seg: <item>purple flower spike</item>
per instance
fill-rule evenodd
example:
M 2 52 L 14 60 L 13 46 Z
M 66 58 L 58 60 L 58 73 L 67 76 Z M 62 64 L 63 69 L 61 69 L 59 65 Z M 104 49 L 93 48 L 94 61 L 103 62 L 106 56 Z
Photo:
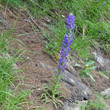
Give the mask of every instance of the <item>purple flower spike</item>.
M 72 14 L 70 14 L 67 18 L 67 26 L 68 32 L 69 33 L 65 34 L 63 41 L 62 45 L 63 43 L 61 54 L 61 58 L 59 62 L 59 67 L 58 68 L 59 70 L 58 75 L 60 75 L 63 71 L 64 73 L 64 71 L 66 67 L 66 63 L 68 62 L 67 55 L 71 54 L 69 53 L 71 50 L 71 48 L 70 47 L 73 42 L 73 36 L 74 38 L 73 34 L 73 30 L 75 27 L 75 22 L 74 24 L 75 18 L 76 17 Z
M 75 27 L 75 22 L 74 24 L 75 18 L 75 16 L 71 13 L 67 18 L 67 27 L 69 31 L 71 29 L 72 31 Z

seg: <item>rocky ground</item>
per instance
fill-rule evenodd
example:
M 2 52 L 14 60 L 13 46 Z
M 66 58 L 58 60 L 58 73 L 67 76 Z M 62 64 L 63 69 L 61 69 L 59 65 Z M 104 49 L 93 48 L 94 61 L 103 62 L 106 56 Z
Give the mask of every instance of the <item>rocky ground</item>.
M 18 15 L 19 11 L 14 11 L 7 9 L 8 10 L 1 9 L 0 14 L 0 31 L 12 29 L 14 28 L 15 30 L 14 34 L 12 35 L 18 35 L 20 36 L 16 38 L 22 41 L 25 46 L 23 48 L 17 39 L 12 42 L 13 47 L 18 49 L 25 48 L 26 52 L 22 55 L 22 60 L 21 60 L 16 64 L 18 69 L 23 69 L 23 72 L 20 73 L 20 78 L 21 76 L 24 80 L 22 82 L 22 86 L 21 84 L 20 89 L 27 89 L 32 91 L 27 100 L 29 101 L 33 101 L 33 103 L 29 103 L 25 105 L 26 110 L 35 110 L 41 108 L 39 107 L 44 107 L 44 110 L 55 110 L 55 109 L 52 104 L 52 103 L 47 104 L 45 109 L 45 106 L 39 99 L 41 95 L 43 92 L 43 88 L 44 83 L 48 83 L 48 79 L 49 80 L 53 82 L 53 77 L 55 76 L 54 72 L 58 67 L 58 62 L 57 62 L 50 56 L 46 53 L 44 51 L 45 46 L 43 43 L 43 39 L 42 30 L 48 30 L 47 20 L 49 19 L 48 17 L 44 17 L 44 16 L 39 19 L 33 19 L 28 12 L 22 12 L 19 17 L 17 21 L 17 23 L 16 20 Z M 63 75 L 65 76 L 61 79 L 61 83 L 65 86 L 63 86 L 63 90 L 66 94 L 66 99 L 62 100 L 63 106 L 62 108 L 59 108 L 59 110 L 73 110 L 73 107 L 77 106 L 75 110 L 80 110 L 80 106 L 82 106 L 87 100 L 91 98 L 96 101 L 95 95 L 93 93 L 94 90 L 99 93 L 107 89 L 110 88 L 110 79 L 108 79 L 100 74 L 99 75 L 99 70 L 95 70 L 93 73 L 93 76 L 96 82 L 92 82 L 89 78 L 84 77 L 86 78 L 81 79 L 79 75 L 79 71 L 75 68 L 75 64 L 76 64 L 78 59 L 76 58 L 71 60 L 69 57 L 70 60 L 68 64 L 67 63 L 67 68 Z M 104 58 L 102 54 L 101 55 L 101 56 L 96 53 L 94 53 L 95 57 L 97 61 L 97 64 L 99 68 L 105 68 L 105 70 L 109 70 L 109 66 L 108 66 L 110 63 L 109 59 Z M 109 107 L 109 105 L 110 101 L 106 100 L 105 100 Z M 9 55 L 12 55 L 16 52 L 12 51 Z M 13 26 L 15 22 L 16 22 L 16 26 L 14 27 Z M 110 96 L 110 91 L 108 89 L 109 93 L 108 93 Z M 75 102 L 77 99 L 77 105 Z M 108 109 L 106 110 L 110 110 L 110 108 L 106 108 Z M 101 60 L 103 62 L 100 62 L 100 58 Z M 104 61 L 104 64 L 100 64 L 103 63 Z M 101 93 L 104 94 L 103 92 Z

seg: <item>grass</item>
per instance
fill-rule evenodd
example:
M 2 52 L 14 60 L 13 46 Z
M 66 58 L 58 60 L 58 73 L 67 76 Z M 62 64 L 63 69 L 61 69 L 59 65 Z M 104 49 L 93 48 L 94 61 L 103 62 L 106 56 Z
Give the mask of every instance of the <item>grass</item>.
M 52 34 L 48 32 L 44 32 L 43 35 L 45 37 L 43 37 L 45 40 L 46 47 L 45 50 L 47 53 L 56 58 L 56 56 L 60 53 L 62 45 L 62 41 L 64 37 L 64 35 L 67 31 L 64 23 L 63 21 L 61 22 L 60 22 L 55 26 L 51 25 L 49 28 L 52 33 Z M 62 25 L 63 23 L 63 27 Z
M 80 73 L 80 76 L 83 77 L 90 77 L 90 78 L 94 83 L 95 81 L 95 80 L 92 75 L 92 73 L 91 75 L 92 71 L 97 67 L 94 65 L 95 61 L 88 61 L 87 63 L 86 61 L 84 65 L 83 63 L 83 67 L 79 64 L 74 65 L 77 67 L 82 67 L 82 69 Z
M 61 84 L 59 80 L 61 80 L 61 76 L 60 75 L 56 75 L 56 79 L 54 79 L 54 82 L 49 81 L 48 85 L 45 84 L 43 88 L 44 92 L 41 96 L 42 102 L 45 102 L 45 104 L 52 102 L 53 106 L 54 104 L 55 109 L 59 109 L 57 108 L 62 106 L 62 102 L 61 99 L 63 99 L 65 97 L 63 91 L 62 93 L 62 88 Z
M 104 101 L 104 100 L 100 95 L 96 95 L 96 98 L 99 100 L 96 101 L 90 100 L 89 104 L 86 108 L 86 110 L 95 110 L 93 109 L 98 110 L 106 110 L 107 105 L 106 104 Z
M 0 109 L 3 110 L 18 110 L 23 109 L 24 102 L 25 104 L 26 102 L 26 98 L 30 93 L 31 92 L 24 90 L 20 91 L 16 90 L 19 88 L 20 83 L 18 83 L 15 87 L 14 82 L 19 80 L 19 76 L 18 74 L 19 70 L 17 70 L 15 66 L 14 66 L 16 62 L 18 62 L 19 59 L 22 54 L 18 54 L 23 52 L 21 51 L 23 50 L 18 50 L 14 56 L 10 56 L 9 54 L 11 47 L 10 48 L 11 42 L 14 38 L 15 37 L 11 37 L 13 32 L 13 30 L 10 31 L 2 32 L 1 36 L 0 45 Z M 14 89 L 11 89 L 12 88 Z
M 48 34 L 49 37 L 50 35 L 51 40 L 48 42 L 47 47 L 49 52 L 47 53 L 50 53 L 54 55 L 55 53 L 59 53 L 61 45 L 61 41 L 63 40 L 64 35 L 66 31 L 66 27 L 64 22 L 65 20 L 63 19 L 61 14 L 65 14 L 64 12 L 68 13 L 72 12 L 76 17 L 76 26 L 74 43 L 72 47 L 73 47 L 73 50 L 79 50 L 86 49 L 87 46 L 89 49 L 91 39 L 93 40 L 93 39 L 102 45 L 103 40 L 104 41 L 107 52 L 108 50 L 110 37 L 109 26 L 110 25 L 109 20 L 110 14 L 109 16 L 110 8 L 110 1 L 104 0 L 98 0 L 100 1 L 92 0 L 91 1 L 85 0 L 81 1 L 81 0 L 74 1 L 74 0 L 67 1 L 63 0 L 58 1 L 56 0 L 47 0 L 49 1 L 43 0 L 39 1 L 31 0 L 27 0 L 24 2 L 20 0 L 9 0 L 9 3 L 8 0 L 1 0 L 2 3 L 7 3 L 7 2 L 12 6 L 16 5 L 18 7 L 22 7 L 24 6 L 28 9 L 33 13 L 34 17 L 38 17 L 42 15 L 48 15 L 48 14 L 52 16 L 52 18 L 53 20 L 56 15 L 57 15 L 57 20 L 55 24 L 48 27 L 51 29 L 52 35 Z M 86 42 L 78 46 L 79 42 L 84 42 L 86 39 Z M 87 57 L 89 55 L 84 55 L 82 51 L 81 53 L 82 57 L 85 56 Z M 51 44 L 54 39 L 55 44 Z M 86 50 L 85 54 L 89 53 L 88 52 L 88 50 Z M 92 43 L 91 41 L 91 45 L 93 45 L 94 41 Z M 104 6 L 103 4 L 106 2 L 106 3 Z M 78 51 L 79 55 L 81 54 Z M 77 46 L 77 47 L 75 46 L 76 44 Z M 57 48 L 56 46 L 57 44 Z M 104 48 L 103 46 L 102 48 Z M 52 53 L 51 51 L 52 49 Z M 61 11 L 58 11 L 59 10 Z

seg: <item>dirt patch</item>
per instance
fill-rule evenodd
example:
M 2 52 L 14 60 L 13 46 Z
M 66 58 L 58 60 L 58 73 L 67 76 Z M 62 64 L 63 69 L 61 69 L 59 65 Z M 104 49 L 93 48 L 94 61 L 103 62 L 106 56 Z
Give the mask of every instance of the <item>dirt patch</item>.
M 49 82 L 46 80 L 51 80 L 54 74 L 55 73 L 53 73 L 48 69 L 41 66 L 40 63 L 45 63 L 43 64 L 51 66 L 51 68 L 56 68 L 57 65 L 56 64 L 54 60 L 44 52 L 44 45 L 42 43 L 42 35 L 39 31 L 39 33 L 27 35 L 25 36 L 20 36 L 19 39 L 24 43 L 27 48 L 28 52 L 22 57 L 27 58 L 28 58 L 28 61 L 22 62 L 22 61 L 17 64 L 19 68 L 24 70 L 24 72 L 20 75 L 24 77 L 25 77 L 24 81 L 23 83 L 28 85 L 31 86 L 27 88 L 30 90 L 33 90 L 32 94 L 28 97 L 29 102 L 30 101 L 33 101 L 34 103 L 33 105 L 29 106 L 29 108 L 30 110 L 36 108 L 38 107 L 36 106 L 42 106 L 42 105 L 39 100 L 40 97 L 42 92 L 42 88 L 43 84 Z M 21 33 L 22 32 L 24 31 L 25 32 L 30 32 L 32 29 L 31 25 L 28 25 L 28 29 L 26 31 L 26 28 L 21 29 Z M 49 110 L 53 110 L 53 109 L 52 105 L 49 105 L 48 108 Z M 20 30 L 18 31 L 19 33 L 20 31 Z
M 94 82 L 89 78 L 83 78 L 83 82 L 87 85 L 89 86 L 87 87 L 90 87 L 92 89 L 97 90 L 95 91 L 100 92 L 110 87 L 110 79 L 108 79 L 106 78 L 96 71 L 92 72 L 92 74 L 93 78 L 94 76 L 95 82 Z
M 93 78 L 94 76 L 95 82 L 94 82 L 89 78 L 83 78 L 82 80 L 93 92 L 94 93 L 91 98 L 94 100 L 98 100 L 97 99 L 95 95 L 97 93 L 101 93 L 99 92 L 106 90 L 104 89 L 110 88 L 110 79 L 108 79 L 101 75 L 99 72 L 95 71 L 92 73 Z M 109 110 L 110 108 L 109 104 L 110 106 L 110 100 L 107 100 L 105 99 L 106 104 L 107 102 L 108 108 L 107 110 Z M 94 92 L 95 90 L 95 94 Z

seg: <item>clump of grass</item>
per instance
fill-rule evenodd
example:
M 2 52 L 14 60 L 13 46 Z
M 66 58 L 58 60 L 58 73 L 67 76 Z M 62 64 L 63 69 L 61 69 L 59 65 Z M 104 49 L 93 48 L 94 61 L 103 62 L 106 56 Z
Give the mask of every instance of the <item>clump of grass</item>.
M 92 75 L 91 72 L 97 67 L 94 65 L 95 61 L 89 61 L 84 64 L 82 65 L 84 65 L 80 73 L 81 76 L 83 77 L 87 76 L 85 77 L 90 77 L 90 78 L 94 83 L 95 81 L 95 80 Z M 81 65 L 80 64 L 76 64 L 76 66 L 81 67 Z
M 93 109 L 98 110 L 106 110 L 107 105 L 104 101 L 102 97 L 98 95 L 96 95 L 97 99 L 97 101 L 95 101 L 91 100 L 88 104 L 86 108 L 86 110 L 95 110 Z
M 24 2 L 21 0 L 1 0 L 0 3 L 4 4 L 2 5 L 7 5 L 8 4 L 10 6 L 15 7 L 15 6 L 19 8 L 19 7 L 24 5 Z
M 52 103 L 56 109 L 60 106 L 62 106 L 62 101 L 60 100 L 64 98 L 64 95 L 62 91 L 60 90 L 62 89 L 61 85 L 59 81 L 61 78 L 61 76 L 57 75 L 56 76 L 56 80 L 55 78 L 54 83 L 50 82 L 49 83 L 48 85 L 44 85 L 43 89 L 44 91 L 43 95 L 42 93 L 40 100 L 41 98 L 42 102 L 45 102 L 45 104 L 50 103 Z
M 3 110 L 19 110 L 23 108 L 23 103 L 25 103 L 26 99 L 26 98 L 30 93 L 31 92 L 24 90 L 26 91 L 21 90 L 23 91 L 17 91 L 18 87 L 19 87 L 20 83 L 19 84 L 15 86 L 14 83 L 15 81 L 19 80 L 18 74 L 17 74 L 19 70 L 16 70 L 18 69 L 14 67 L 15 64 L 19 59 L 21 55 L 22 54 L 18 55 L 20 51 L 20 53 L 22 53 L 21 50 L 17 51 L 15 55 L 13 56 L 9 56 L 10 48 L 11 41 L 15 38 L 11 36 L 14 31 L 15 30 L 10 30 L 12 31 L 7 31 L 1 34 L 0 45 L 0 109 Z M 12 88 L 14 89 L 11 89 Z
M 66 26 L 63 21 L 61 22 L 60 22 L 55 26 L 53 25 L 49 26 L 49 28 L 52 33 L 47 32 L 43 32 L 43 38 L 45 41 L 46 47 L 45 48 L 45 52 L 46 52 L 50 55 L 56 58 L 56 56 L 60 53 L 61 49 L 62 39 L 63 41 L 64 36 L 67 31 Z

